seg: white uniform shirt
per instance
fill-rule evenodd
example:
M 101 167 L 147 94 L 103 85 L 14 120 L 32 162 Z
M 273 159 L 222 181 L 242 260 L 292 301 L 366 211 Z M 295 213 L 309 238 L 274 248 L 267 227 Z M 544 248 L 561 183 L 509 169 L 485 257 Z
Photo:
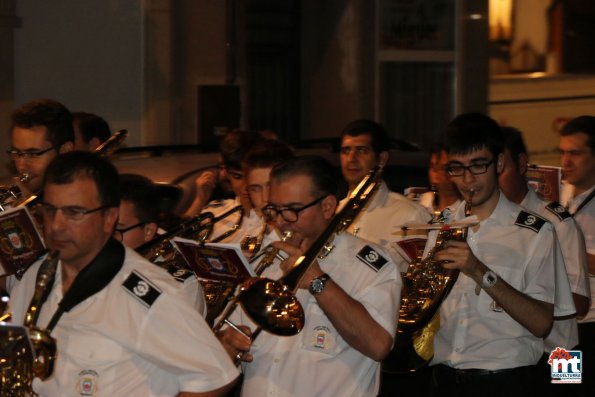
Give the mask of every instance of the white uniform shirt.
M 380 364 L 349 346 L 337 332 L 317 303 L 316 299 L 307 290 L 299 289 L 297 295 L 305 311 L 305 325 L 303 330 L 295 336 L 281 337 L 262 331 L 252 345 L 251 352 L 254 356 L 254 361 L 244 365 L 244 380 L 242 395 L 248 397 L 259 396 L 291 397 L 298 396 L 364 396 L 375 397 L 379 389 Z M 321 268 L 342 288 L 353 298 L 359 301 L 376 321 L 394 337 L 396 329 L 401 286 L 401 281 L 396 268 L 387 255 L 377 247 L 344 232 L 335 238 L 333 251 L 325 258 L 319 261 Z M 252 330 L 255 326 L 241 310 L 236 310 L 231 318 L 234 323 L 250 325 Z M 277 280 L 282 274 L 277 262 L 264 272 L 264 276 Z M 368 260 L 376 259 L 376 264 L 386 263 L 378 270 L 363 260 L 367 256 L 362 251 L 362 260 L 356 257 L 361 250 L 368 250 Z
M 406 237 L 400 227 L 406 223 L 427 223 L 431 218 L 426 209 L 418 204 L 411 201 L 401 194 L 390 191 L 383 181 L 376 193 L 353 221 L 347 230 L 350 233 L 379 245 L 390 255 L 392 260 L 397 264 L 399 271 L 403 272 L 407 270 L 408 264 L 392 244 Z M 337 212 L 347 204 L 348 197 L 340 201 Z
M 258 216 L 253 209 L 248 213 L 244 213 L 243 218 L 238 230 L 223 240 L 218 242 L 231 244 L 236 243 L 240 243 L 244 237 L 249 236 L 257 237 L 263 231 L 263 222 L 262 218 Z M 234 199 L 218 200 L 209 202 L 202 212 L 211 212 L 217 217 L 234 208 L 240 205 L 239 199 Z M 212 240 L 222 235 L 233 228 L 238 223 L 240 212 L 236 212 L 218 222 L 214 225 L 213 230 L 208 240 Z
M 435 339 L 435 353 L 431 365 L 443 363 L 454 368 L 477 368 L 493 370 L 536 364 L 544 351 L 543 340 L 534 336 L 499 307 L 483 289 L 476 295 L 476 283 L 469 277 L 461 273 L 450 293 L 440 307 L 440 328 Z M 535 215 L 528 217 L 521 227 L 516 223 L 522 208 L 506 199 L 501 192 L 499 202 L 490 216 L 481 221 L 477 232 L 469 229 L 467 241 L 474 255 L 483 263 L 514 288 L 532 298 L 554 304 L 556 292 L 555 275 L 556 255 L 560 255 L 551 224 Z M 575 311 L 569 289 L 563 302 L 568 302 L 568 306 L 556 305 L 555 315 L 561 316 L 571 314 Z M 455 213 L 453 220 L 463 219 L 465 206 L 461 205 Z M 536 231 L 529 227 L 543 223 Z
M 577 213 L 576 210 L 581 204 L 591 193 L 595 189 L 595 185 L 592 188 L 573 198 L 569 198 L 565 203 L 576 222 L 579 226 L 584 236 L 587 254 L 591 255 L 595 255 L 595 198 L 593 198 L 582 208 Z M 585 317 L 579 321 L 579 323 L 594 322 L 595 320 L 595 274 L 589 274 L 590 287 L 591 293 L 591 305 L 589 311 Z M 571 185 L 564 185 L 572 188 L 569 191 L 571 197 L 573 190 Z
M 520 204 L 525 208 L 536 213 L 549 220 L 554 227 L 562 255 L 570 288 L 575 293 L 590 298 L 587 261 L 583 237 L 576 223 L 564 207 L 557 203 L 548 203 L 540 199 L 533 189 L 529 188 L 528 193 Z M 571 349 L 578 344 L 578 331 L 576 318 L 556 320 L 549 335 L 545 339 L 545 352 L 549 353 L 557 347 L 562 347 L 566 349 Z
M 224 349 L 176 283 L 165 271 L 146 261 L 131 249 L 127 248 L 123 267 L 106 287 L 62 315 L 52 333 L 57 342 L 58 357 L 53 375 L 44 382 L 35 381 L 36 391 L 43 396 L 82 396 L 129 397 L 174 396 L 180 391 L 200 392 L 220 388 L 237 377 L 238 372 Z M 36 276 L 40 261 L 32 266 L 12 292 L 11 302 L 15 324 L 21 324 L 33 293 Z M 62 283 L 59 265 L 52 291 L 42 308 L 38 324 L 42 329 L 46 326 L 62 298 Z M 132 288 L 125 288 L 124 281 L 144 280 Z M 149 297 L 155 297 L 151 303 Z

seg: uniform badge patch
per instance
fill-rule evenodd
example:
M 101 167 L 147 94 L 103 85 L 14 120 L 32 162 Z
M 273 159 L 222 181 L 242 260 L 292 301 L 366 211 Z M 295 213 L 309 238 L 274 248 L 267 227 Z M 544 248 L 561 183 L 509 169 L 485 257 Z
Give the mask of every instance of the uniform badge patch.
M 550 203 L 546 206 L 546 209 L 558 217 L 561 221 L 567 218 L 571 218 L 571 215 L 564 206 L 555 201 Z
M 97 381 L 99 376 L 97 372 L 93 370 L 85 370 L 78 373 L 78 381 L 76 385 L 76 390 L 80 396 L 93 396 L 97 391 Z
M 546 220 L 532 213 L 524 211 L 520 211 L 515 223 L 516 225 L 533 230 L 538 233 L 541 228 L 546 222 Z
M 161 290 L 144 277 L 134 270 L 125 281 L 123 287 L 147 307 L 151 307 L 152 305 L 161 294 Z
M 356 256 L 359 259 L 370 267 L 375 271 L 379 271 L 388 261 L 381 255 L 369 245 L 366 245 L 360 250 Z
M 168 273 L 172 275 L 173 278 L 177 281 L 182 283 L 186 281 L 186 280 L 194 275 L 195 274 L 191 271 L 187 269 L 180 268 L 173 266 L 172 266 L 167 269 Z

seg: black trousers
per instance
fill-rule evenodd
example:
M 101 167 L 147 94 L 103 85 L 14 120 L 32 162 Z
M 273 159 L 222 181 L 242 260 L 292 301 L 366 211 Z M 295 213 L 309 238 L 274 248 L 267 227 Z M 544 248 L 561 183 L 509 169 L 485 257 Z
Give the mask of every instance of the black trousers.
M 459 370 L 443 365 L 437 365 L 433 367 L 430 396 L 435 397 L 512 397 L 527 397 L 538 396 L 539 389 L 536 386 L 536 366 L 527 366 L 503 370 L 491 371 L 477 369 L 463 370 Z

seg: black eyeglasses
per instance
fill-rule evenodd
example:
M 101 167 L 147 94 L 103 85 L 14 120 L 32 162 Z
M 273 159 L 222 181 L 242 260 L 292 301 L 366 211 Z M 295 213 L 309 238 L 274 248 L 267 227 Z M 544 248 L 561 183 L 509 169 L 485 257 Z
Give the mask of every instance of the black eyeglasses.
M 123 241 L 123 237 L 124 233 L 125 233 L 136 228 L 141 227 L 147 224 L 149 222 L 140 222 L 136 224 L 125 228 L 117 228 L 114 230 L 113 235 L 114 239 L 115 239 L 119 241 Z
M 473 175 L 480 175 L 486 173 L 490 165 L 494 163 L 493 159 L 488 162 L 472 164 L 468 166 L 457 164 L 450 164 L 446 166 L 447 173 L 451 176 L 463 176 L 466 170 L 470 172 Z
M 63 144 L 56 144 L 46 149 L 38 150 L 21 151 L 16 149 L 7 150 L 7 152 L 11 157 L 14 160 L 21 158 L 28 160 L 29 159 L 35 159 L 52 150 L 58 148 Z
M 108 205 L 104 205 L 93 209 L 87 209 L 82 207 L 74 206 L 69 206 L 57 207 L 52 205 L 48 203 L 40 203 L 39 207 L 44 217 L 53 218 L 59 210 L 63 215 L 66 219 L 75 221 L 82 220 L 85 215 L 99 211 L 100 211 L 113 206 Z
M 298 208 L 286 207 L 278 207 L 274 205 L 270 204 L 264 207 L 262 211 L 267 221 L 272 221 L 279 215 L 287 222 L 292 223 L 297 221 L 299 217 L 299 213 L 304 210 L 317 204 L 329 195 L 324 195 L 309 203 L 303 206 Z

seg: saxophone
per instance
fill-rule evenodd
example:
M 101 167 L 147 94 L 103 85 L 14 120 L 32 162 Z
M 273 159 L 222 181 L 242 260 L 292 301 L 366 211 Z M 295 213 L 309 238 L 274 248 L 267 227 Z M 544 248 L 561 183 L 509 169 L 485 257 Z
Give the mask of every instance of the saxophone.
M 22 325 L 28 330 L 30 345 L 26 343 L 26 348 L 16 349 L 12 352 L 13 356 L 2 360 L 0 367 L 0 391 L 2 396 L 24 397 L 37 395 L 32 391 L 32 383 L 35 376 L 45 381 L 53 372 L 56 355 L 56 341 L 50 334 L 50 330 L 40 328 L 36 325 L 40 311 L 49 291 L 52 287 L 59 257 L 59 251 L 53 251 L 46 258 L 40 266 L 37 276 L 34 292 Z M 22 346 L 23 341 L 16 338 L 11 339 L 9 334 L 8 340 L 0 341 L 3 348 L 12 345 Z M 32 351 L 28 350 L 32 347 Z
M 459 270 L 453 269 L 444 269 L 441 261 L 437 261 L 434 257 L 436 253 L 443 249 L 448 241 L 466 241 L 468 227 L 473 224 L 451 226 L 445 223 L 446 219 L 442 216 L 435 216 L 431 223 L 439 227 L 435 245 L 428 252 L 425 258 L 418 257 L 409 264 L 407 271 L 401 274 L 403 283 L 397 331 L 394 348 L 383 362 L 383 371 L 390 373 L 405 373 L 415 371 L 425 366 L 433 356 L 433 339 L 439 328 L 439 309 L 441 304 L 447 296 L 458 278 Z M 465 215 L 470 217 L 472 204 L 473 190 L 465 206 Z

